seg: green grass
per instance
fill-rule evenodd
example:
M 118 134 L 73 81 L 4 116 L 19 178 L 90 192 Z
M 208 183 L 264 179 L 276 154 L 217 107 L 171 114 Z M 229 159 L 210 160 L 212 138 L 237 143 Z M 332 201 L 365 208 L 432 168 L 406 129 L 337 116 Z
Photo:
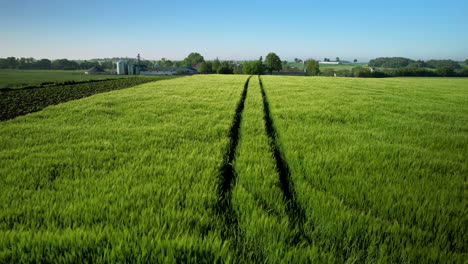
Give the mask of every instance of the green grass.
M 315 241 L 321 241 L 324 250 L 329 250 L 344 261 L 353 259 L 359 262 L 424 262 L 463 263 L 467 255 L 467 211 L 466 203 L 468 136 L 468 102 L 467 79 L 402 78 L 371 80 L 336 78 L 331 80 L 324 78 L 297 78 L 264 76 L 264 84 L 269 96 L 273 115 L 296 188 L 299 203 L 306 209 L 307 218 L 306 231 Z
M 153 77 L 139 77 L 119 79 L 89 81 L 85 83 L 80 83 L 69 85 L 53 85 L 42 87 L 34 87 L 19 89 L 0 89 L 0 121 L 11 119 L 18 116 L 34 112 L 39 111 L 48 106 L 57 104 L 90 96 L 95 94 L 128 88 L 134 86 L 145 83 L 171 78 L 166 76 L 157 76 Z
M 211 210 L 217 200 L 216 185 L 219 164 L 228 141 L 228 130 L 246 76 L 196 76 L 152 83 L 131 88 L 102 94 L 46 108 L 42 111 L 0 123 L 0 232 L 0 262 L 101 262 L 126 262 L 130 260 L 142 262 L 167 261 L 182 262 L 200 260 L 211 262 L 222 256 L 224 260 L 233 256 L 220 237 L 216 217 Z
M 85 70 L 76 71 L 54 70 L 10 70 L 0 69 L 0 88 L 10 88 L 27 86 L 32 85 L 38 85 L 44 82 L 54 82 L 75 81 L 98 80 L 102 79 L 119 78 L 126 78 L 130 76 L 122 75 L 88 75 L 84 74 Z
M 0 262 L 76 262 L 263 263 L 463 263 L 467 257 L 468 210 L 466 206 L 468 135 L 468 78 L 400 78 L 376 79 L 262 76 L 262 87 L 257 76 L 251 78 L 244 98 L 243 89 L 247 76 L 199 75 L 150 83 L 97 95 L 45 108 L 41 111 L 0 123 Z M 232 182 L 224 168 L 232 168 Z

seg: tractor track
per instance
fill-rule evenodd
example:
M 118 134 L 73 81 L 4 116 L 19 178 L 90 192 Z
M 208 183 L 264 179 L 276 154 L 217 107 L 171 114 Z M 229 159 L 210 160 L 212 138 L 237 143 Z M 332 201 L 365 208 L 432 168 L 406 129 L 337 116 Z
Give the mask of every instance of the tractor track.
M 306 216 L 304 210 L 297 201 L 293 182 L 291 178 L 289 166 L 283 152 L 280 147 L 277 137 L 278 135 L 274 125 L 267 96 L 260 76 L 258 76 L 263 102 L 264 117 L 266 134 L 269 137 L 271 149 L 276 162 L 276 167 L 279 178 L 280 187 L 283 194 L 283 197 L 285 202 L 286 210 L 290 223 L 290 227 L 293 235 L 290 241 L 294 244 L 302 242 L 311 243 L 311 239 L 306 234 L 303 227 L 306 220 Z
M 245 102 L 247 95 L 249 82 L 252 76 L 249 76 L 244 84 L 244 88 L 236 108 L 232 123 L 229 132 L 229 143 L 223 158 L 223 162 L 220 167 L 218 177 L 218 188 L 217 190 L 218 200 L 215 206 L 215 211 L 221 222 L 221 236 L 223 240 L 230 240 L 234 249 L 238 255 L 250 256 L 249 258 L 256 262 L 260 262 L 262 253 L 252 245 L 246 242 L 245 236 L 239 227 L 239 218 L 235 210 L 232 205 L 232 190 L 234 189 L 236 182 L 237 174 L 234 167 L 235 156 L 240 136 L 240 129 Z

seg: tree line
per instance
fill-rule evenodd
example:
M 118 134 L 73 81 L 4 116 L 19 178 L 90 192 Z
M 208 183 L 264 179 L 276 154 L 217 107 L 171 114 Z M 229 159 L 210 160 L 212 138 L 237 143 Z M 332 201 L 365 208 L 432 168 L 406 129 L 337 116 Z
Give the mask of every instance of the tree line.
M 368 67 L 355 67 L 351 70 L 343 69 L 342 70 L 326 69 L 319 75 L 324 76 L 352 77 L 369 78 L 374 78 L 397 77 L 468 77 L 468 68 L 460 69 L 456 70 L 450 67 L 440 67 L 436 69 L 420 68 L 385 68 L 377 70 L 372 70 Z
M 280 72 L 287 63 L 287 61 L 281 61 L 280 57 L 276 53 L 270 52 L 263 61 L 263 55 L 258 60 L 246 61 L 242 62 L 241 64 L 227 61 L 221 62 L 218 58 L 213 61 L 205 61 L 202 56 L 197 56 L 200 54 L 190 54 L 184 61 L 189 61 L 193 63 L 199 62 L 198 73 L 207 74 L 211 73 L 226 74 L 240 74 L 261 75 L 267 73 L 271 74 L 275 71 Z M 306 74 L 312 76 L 320 74 L 319 63 L 315 60 L 310 59 L 305 62 L 305 70 Z M 197 58 L 195 61 L 188 58 Z
M 321 73 L 318 60 L 310 59 L 304 61 L 304 70 L 306 75 L 313 76 L 321 75 L 326 76 L 357 77 L 398 77 L 402 76 L 443 77 L 468 77 L 468 68 L 462 68 L 459 62 L 451 60 L 430 60 L 426 61 L 418 60 L 413 60 L 401 57 L 384 57 L 371 60 L 367 65 L 371 68 L 363 67 L 356 67 L 351 70 L 342 70 L 326 69 Z M 183 61 L 173 61 L 163 58 L 158 61 L 151 61 L 143 60 L 139 62 L 142 69 L 152 68 L 154 62 L 162 67 L 198 67 L 198 73 L 207 74 L 213 73 L 224 74 L 252 74 L 256 75 L 268 73 L 271 74 L 275 71 L 280 72 L 287 63 L 287 61 L 282 61 L 278 55 L 272 52 L 267 55 L 264 61 L 262 56 L 258 60 L 246 61 L 240 63 L 233 61 L 221 61 L 217 58 L 212 61 L 206 61 L 202 55 L 193 51 Z M 42 70 L 85 70 L 94 67 L 105 69 L 115 69 L 115 64 L 112 60 L 104 59 L 100 61 L 95 60 L 87 61 L 78 61 L 63 59 L 53 60 L 43 59 L 37 60 L 33 58 L 21 58 L 10 57 L 6 58 L 0 58 L 0 69 L 19 69 Z M 135 60 L 127 60 L 128 63 L 139 63 Z M 302 60 L 295 58 L 294 62 L 303 62 Z M 468 59 L 463 62 L 468 65 Z M 327 57 L 324 61 L 330 61 Z M 336 61 L 340 60 L 337 56 Z
M 406 58 L 400 57 L 383 57 L 370 60 L 368 64 L 369 67 L 390 68 L 405 68 L 403 67 L 412 68 L 430 68 L 435 69 L 443 67 L 449 67 L 453 69 L 458 69 L 462 68 L 458 62 L 451 60 L 430 60 L 426 61 L 420 60 L 414 60 Z
M 94 67 L 105 69 L 113 69 L 116 67 L 112 61 L 97 62 L 99 61 L 76 61 L 64 59 L 52 60 L 47 59 L 43 59 L 37 60 L 33 58 L 22 58 L 9 57 L 5 58 L 0 58 L 0 69 L 13 69 L 36 70 L 85 70 Z

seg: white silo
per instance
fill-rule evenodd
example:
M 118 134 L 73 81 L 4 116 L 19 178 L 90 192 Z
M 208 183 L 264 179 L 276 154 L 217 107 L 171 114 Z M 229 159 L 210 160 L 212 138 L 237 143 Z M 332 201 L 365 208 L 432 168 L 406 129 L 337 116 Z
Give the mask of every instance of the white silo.
M 122 75 L 126 74 L 125 73 L 125 62 L 121 61 L 118 61 L 117 64 L 117 74 Z

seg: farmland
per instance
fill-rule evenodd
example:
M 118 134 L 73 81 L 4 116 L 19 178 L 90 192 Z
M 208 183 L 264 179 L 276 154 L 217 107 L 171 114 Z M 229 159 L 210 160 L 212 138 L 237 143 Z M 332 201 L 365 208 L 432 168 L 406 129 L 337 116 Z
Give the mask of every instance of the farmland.
M 165 76 L 160 76 L 156 77 L 137 77 L 121 79 L 101 80 L 91 80 L 73 84 L 59 85 L 48 85 L 44 87 L 31 87 L 20 89 L 6 89 L 0 90 L 0 120 L 5 120 L 41 110 L 49 105 L 53 105 L 93 95 L 98 93 L 127 88 L 141 84 L 169 78 Z
M 12 88 L 35 85 L 39 85 L 44 82 L 55 82 L 78 81 L 109 79 L 124 78 L 133 77 L 135 76 L 119 75 L 88 75 L 84 74 L 84 70 L 75 71 L 59 70 L 20 70 L 0 69 L 0 88 Z
M 0 262 L 164 262 L 301 263 L 462 263 L 467 257 L 467 231 L 468 213 L 466 205 L 468 136 L 468 79 L 425 78 L 355 79 L 351 78 L 199 75 L 143 84 L 47 107 L 40 111 L 0 123 Z

